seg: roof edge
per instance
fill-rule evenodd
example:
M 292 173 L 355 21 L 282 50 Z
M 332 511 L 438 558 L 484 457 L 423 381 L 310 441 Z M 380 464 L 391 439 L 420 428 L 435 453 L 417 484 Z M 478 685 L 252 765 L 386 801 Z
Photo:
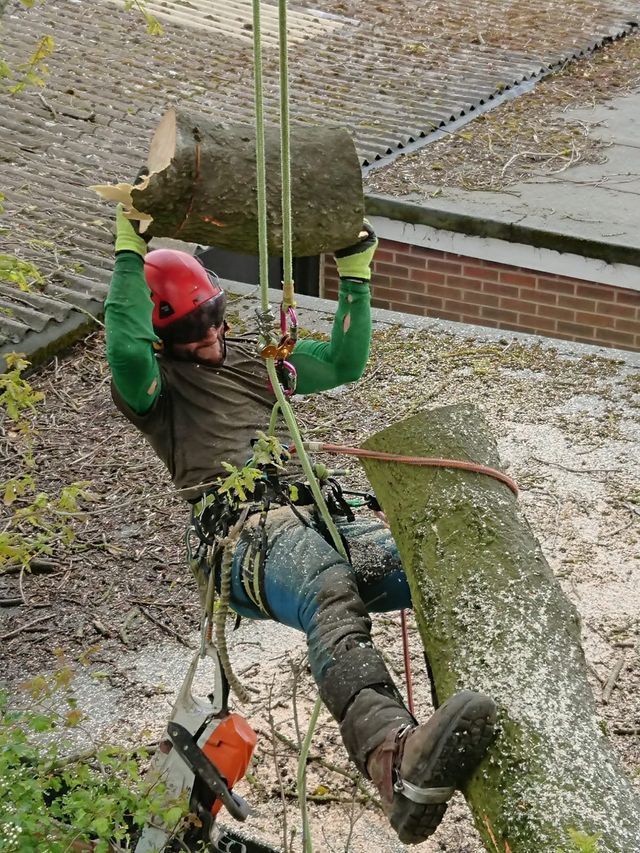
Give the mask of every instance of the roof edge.
M 52 356 L 66 349 L 93 330 L 99 326 L 96 321 L 103 313 L 104 309 L 101 303 L 96 302 L 91 305 L 93 317 L 86 313 L 74 310 L 61 322 L 50 322 L 42 332 L 29 331 L 18 344 L 5 344 L 0 347 L 0 375 L 8 370 L 5 355 L 15 352 L 23 354 L 27 357 L 30 363 L 30 369 L 43 363 Z
M 394 220 L 472 236 L 493 238 L 511 243 L 518 243 L 540 248 L 602 260 L 610 264 L 617 263 L 640 266 L 640 248 L 604 241 L 599 241 L 539 228 L 477 216 L 456 211 L 432 208 L 419 203 L 405 201 L 377 194 L 365 194 L 365 210 L 368 215 L 385 217 Z

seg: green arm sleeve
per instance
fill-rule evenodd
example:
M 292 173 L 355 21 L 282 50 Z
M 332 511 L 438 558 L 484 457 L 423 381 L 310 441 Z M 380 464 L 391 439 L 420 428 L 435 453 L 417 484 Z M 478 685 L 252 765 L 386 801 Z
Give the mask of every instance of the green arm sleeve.
M 107 357 L 115 387 L 126 404 L 137 414 L 143 414 L 149 410 L 159 394 L 161 381 L 159 368 L 152 345 L 159 340 L 153 330 L 151 317 L 153 304 L 144 277 L 142 257 L 134 252 L 123 251 L 117 253 L 109 292 L 105 305 L 106 346 Z
M 361 377 L 368 359 L 371 335 L 370 290 L 368 284 L 342 279 L 340 283 L 339 298 L 330 341 L 322 342 L 306 339 L 299 341 L 289 359 L 296 369 L 298 374 L 297 393 L 304 394 L 317 392 L 355 381 Z

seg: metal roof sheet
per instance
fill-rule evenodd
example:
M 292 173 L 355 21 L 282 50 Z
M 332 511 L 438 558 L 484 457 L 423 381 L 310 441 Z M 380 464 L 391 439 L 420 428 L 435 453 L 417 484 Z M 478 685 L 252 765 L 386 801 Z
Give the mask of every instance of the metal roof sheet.
M 16 348 L 34 352 L 42 341 L 86 324 L 87 315 L 101 311 L 110 274 L 112 210 L 87 189 L 90 184 L 129 179 L 144 160 L 151 136 L 167 104 L 179 104 L 221 120 L 253 123 L 252 38 L 250 0 L 148 0 L 147 8 L 162 18 L 166 33 L 160 37 L 146 36 L 141 19 L 114 8 L 123 0 L 50 0 L 27 11 L 18 0 L 11 0 L 2 20 L 4 54 L 14 67 L 27 61 L 39 37 L 49 32 L 57 47 L 47 62 L 50 72 L 45 89 L 0 96 L 0 190 L 5 196 L 1 250 L 37 264 L 45 278 L 45 290 L 14 294 L 10 286 L 0 289 L 0 353 Z M 373 163 L 496 100 L 511 87 L 539 77 L 552 66 L 632 29 L 640 17 L 640 2 L 604 2 L 580 0 L 564 3 L 559 17 L 556 2 L 541 0 L 534 7 L 505 0 L 438 0 L 428 3 L 400 0 L 384 5 L 355 0 L 311 0 L 289 7 L 291 110 L 293 122 L 343 124 L 352 130 L 363 164 Z M 263 2 L 264 83 L 267 120 L 278 121 L 277 10 L 275 2 Z

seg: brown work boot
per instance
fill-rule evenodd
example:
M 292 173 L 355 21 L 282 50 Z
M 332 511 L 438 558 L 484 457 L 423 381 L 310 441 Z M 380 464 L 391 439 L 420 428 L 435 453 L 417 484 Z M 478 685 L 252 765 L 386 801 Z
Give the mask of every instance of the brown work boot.
M 371 754 L 367 762 L 367 772 L 380 792 L 384 811 L 402 842 L 409 844 L 420 843 L 434 833 L 442 819 L 454 791 L 466 781 L 483 757 L 495 734 L 496 706 L 487 695 L 465 690 L 454 695 L 441 706 L 426 723 L 418 726 L 405 726 L 391 730 L 384 741 Z

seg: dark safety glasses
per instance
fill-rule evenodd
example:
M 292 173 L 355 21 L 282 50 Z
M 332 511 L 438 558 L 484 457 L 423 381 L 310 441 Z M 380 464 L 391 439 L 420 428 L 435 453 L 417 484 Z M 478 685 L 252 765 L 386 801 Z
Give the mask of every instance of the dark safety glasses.
M 202 339 L 211 327 L 220 327 L 224 322 L 226 307 L 226 296 L 224 292 L 220 292 L 219 294 L 203 303 L 198 308 L 162 329 L 161 336 L 166 343 L 182 344 L 193 343 Z

